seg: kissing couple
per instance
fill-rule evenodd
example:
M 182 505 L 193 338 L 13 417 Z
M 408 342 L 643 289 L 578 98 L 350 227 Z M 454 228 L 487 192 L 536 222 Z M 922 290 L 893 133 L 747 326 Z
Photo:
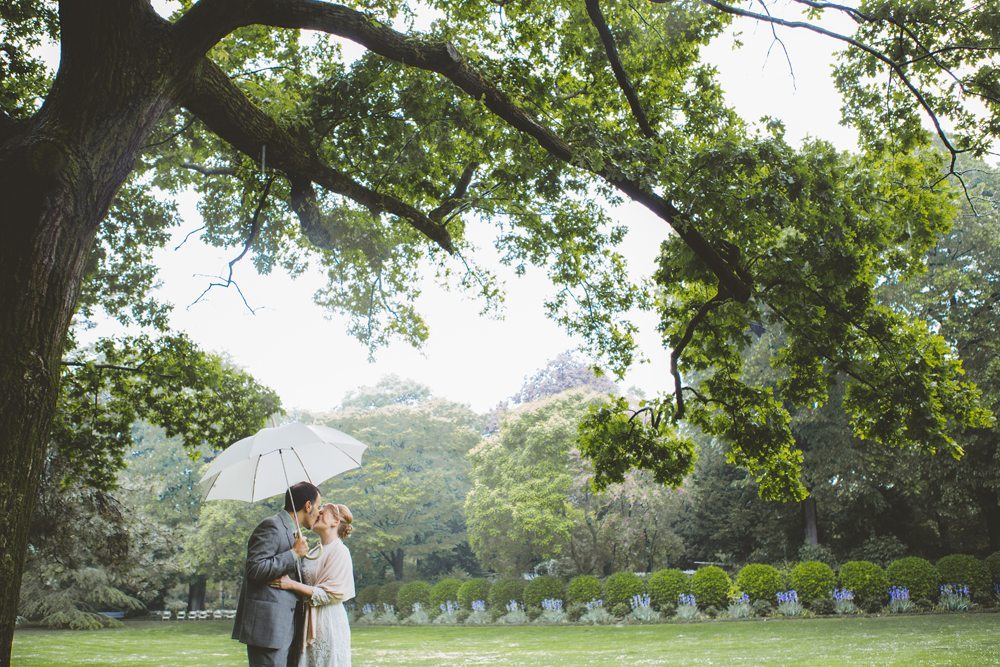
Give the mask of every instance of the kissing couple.
M 249 667 L 349 667 L 351 663 L 350 628 L 344 602 L 354 597 L 355 587 L 351 554 L 343 541 L 353 530 L 353 517 L 346 505 L 322 504 L 320 490 L 313 484 L 304 481 L 290 487 L 285 495 L 284 510 L 262 521 L 253 531 L 248 541 L 246 561 L 232 637 L 247 645 Z M 310 529 L 320 537 L 322 546 L 319 554 L 309 550 L 306 540 L 296 528 L 296 524 Z

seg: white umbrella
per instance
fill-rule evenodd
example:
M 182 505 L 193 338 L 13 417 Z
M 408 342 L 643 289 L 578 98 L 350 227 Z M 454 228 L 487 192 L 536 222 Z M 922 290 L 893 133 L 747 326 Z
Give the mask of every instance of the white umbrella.
M 211 462 L 201 480 L 206 489 L 205 500 L 232 499 L 253 502 L 285 492 L 290 486 L 290 480 L 307 480 L 317 485 L 338 474 L 359 467 L 366 445 L 349 435 L 329 427 L 292 422 L 278 427 L 262 429 L 254 435 L 238 441 L 225 450 Z

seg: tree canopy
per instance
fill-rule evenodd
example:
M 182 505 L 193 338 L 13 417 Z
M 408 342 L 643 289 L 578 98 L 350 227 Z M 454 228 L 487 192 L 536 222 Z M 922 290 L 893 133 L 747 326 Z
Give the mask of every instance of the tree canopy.
M 804 0 L 758 11 L 718 0 L 637 3 L 593 0 L 549 4 L 378 0 L 351 6 L 311 0 L 179 0 L 159 15 L 147 0 L 86 3 L 15 0 L 0 7 L 5 55 L 0 60 L 0 194 L 10 235 L 0 247 L 0 385 L 6 393 L 0 426 L 8 473 L 0 481 L 5 546 L 3 628 L 9 638 L 27 528 L 58 394 L 58 372 L 72 316 L 97 303 L 151 325 L 163 316 L 144 290 L 153 283 L 148 257 L 176 221 L 172 199 L 181 191 L 196 190 L 205 222 L 202 237 L 259 269 L 320 267 L 330 279 L 316 296 L 320 305 L 349 316 L 351 332 L 374 348 L 395 337 L 420 344 L 429 330 L 414 305 L 422 284 L 415 276 L 430 266 L 446 287 L 468 290 L 496 308 L 502 292 L 465 233 L 471 225 L 490 225 L 502 260 L 518 269 L 542 266 L 555 285 L 548 310 L 614 371 L 632 362 L 635 326 L 623 314 L 636 307 L 656 308 L 671 359 L 672 394 L 650 402 L 638 420 L 631 406 L 612 406 L 590 425 L 591 452 L 612 483 L 634 464 L 652 468 L 657 479 L 677 481 L 691 465 L 690 446 L 672 424 L 683 418 L 726 441 L 729 460 L 752 471 L 769 497 L 802 497 L 801 460 L 789 427 L 790 408 L 825 402 L 832 377 L 847 375 L 845 407 L 857 434 L 878 442 L 960 454 L 954 432 L 992 420 L 946 339 L 915 314 L 887 309 L 873 294 L 879 283 L 921 270 L 924 254 L 947 229 L 963 185 L 956 157 L 985 155 L 1000 130 L 1000 95 L 995 58 L 1000 33 L 995 2 L 863 0 L 854 6 Z M 729 108 L 714 69 L 700 58 L 700 49 L 738 20 L 813 32 L 845 46 L 836 74 L 847 121 L 860 131 L 862 154 L 846 156 L 818 138 L 793 149 L 778 122 L 749 123 Z M 627 229 L 610 218 L 606 205 L 626 198 L 641 203 L 673 230 L 651 285 L 631 285 L 617 246 Z M 767 388 L 744 378 L 740 355 L 758 322 L 787 329 L 787 343 L 772 359 L 783 379 Z M 60 70 L 50 73 L 34 49 L 46 39 L 60 43 Z M 926 124 L 944 145 L 944 156 L 928 147 Z M 231 273 L 213 284 L 236 288 Z

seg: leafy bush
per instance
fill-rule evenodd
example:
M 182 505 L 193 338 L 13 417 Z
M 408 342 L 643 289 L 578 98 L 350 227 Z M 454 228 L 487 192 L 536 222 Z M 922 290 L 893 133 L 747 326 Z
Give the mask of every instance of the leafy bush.
M 458 588 L 458 600 L 463 609 L 472 610 L 472 603 L 477 600 L 487 601 L 491 586 L 487 580 L 479 578 L 475 578 L 466 581 Z
M 404 584 L 399 581 L 391 581 L 379 587 L 379 592 L 377 602 L 380 607 L 385 604 L 396 606 L 398 593 Z
M 654 572 L 647 581 L 647 587 L 650 595 L 652 606 L 656 609 L 661 611 L 674 608 L 679 595 L 691 592 L 691 582 L 690 577 L 679 569 L 665 568 Z
M 705 608 L 709 606 L 724 607 L 728 601 L 728 596 L 732 583 L 729 576 L 722 568 L 715 566 L 707 566 L 698 569 L 691 578 L 691 587 L 699 606 Z
M 877 536 L 873 535 L 866 540 L 862 546 L 856 553 L 856 559 L 871 561 L 883 567 L 894 560 L 904 557 L 906 553 L 906 546 L 894 535 Z
M 368 604 L 374 605 L 380 601 L 380 586 L 376 585 L 372 585 L 361 589 L 355 597 L 355 601 L 359 608 L 361 608 Z
M 797 591 L 799 598 L 809 604 L 814 600 L 828 598 L 836 584 L 836 575 L 831 567 L 824 562 L 816 561 L 808 561 L 797 564 L 791 571 L 791 587 Z
M 912 600 L 918 601 L 923 600 L 933 601 L 937 599 L 940 582 L 940 575 L 937 569 L 928 561 L 919 557 L 905 557 L 891 562 L 886 571 L 889 585 L 908 589 Z
M 777 593 L 784 588 L 781 576 L 777 569 L 772 566 L 764 564 L 752 564 L 743 567 L 737 575 L 736 582 L 737 588 L 748 594 L 752 602 L 765 601 L 770 605 L 776 598 Z
M 429 606 L 430 602 L 431 587 L 427 582 L 421 581 L 412 581 L 403 585 L 399 590 L 396 597 L 396 608 L 399 614 L 404 618 L 410 616 L 414 611 L 414 603 L 419 603 L 424 610 Z
M 630 606 L 626 603 L 619 603 L 612 607 L 611 612 L 613 616 L 617 619 L 624 619 L 630 612 Z
M 492 584 L 489 591 L 487 601 L 492 612 L 506 612 L 508 603 L 513 600 L 519 603 L 523 603 L 523 592 L 525 583 L 523 579 L 515 578 L 505 578 L 499 580 Z
M 594 599 L 600 598 L 602 593 L 600 580 L 596 577 L 591 575 L 582 575 L 574 578 L 569 582 L 565 592 L 566 602 L 571 605 L 576 604 L 584 605 Z
M 984 561 L 990 572 L 992 581 L 996 583 L 1000 583 L 1000 550 L 987 557 Z
M 564 598 L 565 585 L 561 578 L 553 575 L 543 575 L 535 578 L 528 582 L 524 588 L 523 596 L 524 604 L 531 608 L 540 608 L 543 600 L 549 599 L 562 601 Z
M 941 558 L 937 563 L 937 569 L 941 577 L 941 584 L 962 585 L 968 586 L 971 599 L 979 603 L 989 602 L 992 596 L 991 574 L 987 565 L 982 561 L 970 555 L 954 554 Z
M 632 596 L 641 594 L 645 592 L 645 587 L 641 578 L 630 572 L 619 572 L 611 575 L 605 580 L 603 588 L 603 596 L 605 607 L 610 608 L 614 614 L 618 617 L 617 609 L 619 605 L 625 605 L 625 613 L 628 613 L 629 602 Z
M 440 605 L 445 604 L 449 601 L 458 601 L 458 590 L 464 582 L 456 578 L 445 578 L 433 585 L 430 595 L 430 604 L 434 609 L 438 609 Z
M 836 558 L 832 550 L 825 545 L 804 543 L 798 550 L 798 557 L 799 561 L 804 562 L 818 561 L 826 564 L 832 568 L 836 566 L 837 562 Z
M 841 566 L 839 576 L 841 588 L 852 591 L 854 595 L 854 602 L 864 610 L 870 612 L 878 611 L 887 601 L 888 595 L 889 582 L 885 571 L 874 563 L 867 561 L 850 561 Z

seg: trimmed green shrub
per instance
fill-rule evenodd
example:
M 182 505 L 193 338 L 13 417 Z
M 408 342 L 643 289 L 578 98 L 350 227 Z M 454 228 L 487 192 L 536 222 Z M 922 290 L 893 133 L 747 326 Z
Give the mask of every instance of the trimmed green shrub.
M 729 590 L 732 584 L 730 577 L 723 569 L 717 566 L 707 566 L 699 568 L 691 577 L 691 588 L 699 607 L 703 609 L 710 607 L 721 608 L 727 606 Z
M 990 572 L 992 581 L 995 582 L 1000 583 L 1000 550 L 985 558 L 985 562 Z
M 784 590 L 783 580 L 777 569 L 770 565 L 762 564 L 751 564 L 742 568 L 737 575 L 736 582 L 737 588 L 747 594 L 753 602 L 764 601 L 770 604 L 775 604 L 776 596 L 779 591 Z
M 563 581 L 560 577 L 549 575 L 543 576 L 539 576 L 529 581 L 524 587 L 523 598 L 525 605 L 532 609 L 541 607 L 541 602 L 546 599 L 553 599 L 564 600 L 565 585 Z
M 429 603 L 435 611 L 439 610 L 439 606 L 449 601 L 459 602 L 458 591 L 463 582 L 456 578 L 445 578 L 434 584 L 431 590 Z
M 567 605 L 578 604 L 584 604 L 596 598 L 600 598 L 602 594 L 602 589 L 600 580 L 596 577 L 591 575 L 580 575 L 572 579 L 567 586 L 565 592 Z
M 485 579 L 477 578 L 466 580 L 459 588 L 458 591 L 458 600 L 463 609 L 467 610 L 471 610 L 472 602 L 479 600 L 488 601 L 491 584 Z
M 652 606 L 656 609 L 662 611 L 676 606 L 679 595 L 691 592 L 691 580 L 689 576 L 679 569 L 671 568 L 664 568 L 653 573 L 647 581 L 647 586 L 650 596 Z
M 506 607 L 511 600 L 517 601 L 519 604 L 523 604 L 523 592 L 525 584 L 524 580 L 519 578 L 504 578 L 493 583 L 489 591 L 487 602 L 491 610 L 495 612 L 501 610 L 506 614 Z
M 936 565 L 942 584 L 957 584 L 969 586 L 971 598 L 977 602 L 988 602 L 992 596 L 991 576 L 988 566 L 982 561 L 970 555 L 960 554 L 953 554 L 941 558 Z
M 379 590 L 378 602 L 380 606 L 383 604 L 389 604 L 396 608 L 397 605 L 397 598 L 399 590 L 403 587 L 403 583 L 399 581 L 391 581 L 381 586 Z
M 408 616 L 414 612 L 413 604 L 418 602 L 426 613 L 430 604 L 431 586 L 426 582 L 417 580 L 406 583 L 402 586 L 397 594 L 396 603 L 397 612 L 403 617 Z
M 632 572 L 619 572 L 611 575 L 604 581 L 603 590 L 604 607 L 612 610 L 612 614 L 615 607 L 620 604 L 628 606 L 632 596 L 643 594 L 645 590 L 644 581 Z
M 791 588 L 797 592 L 799 600 L 810 606 L 813 600 L 829 598 L 836 585 L 837 578 L 833 570 L 827 563 L 819 561 L 808 561 L 797 564 L 791 571 L 790 578 Z
M 853 591 L 855 604 L 865 611 L 872 612 L 877 611 L 888 602 L 888 590 L 889 582 L 886 572 L 877 564 L 867 561 L 860 560 L 845 563 L 841 566 L 839 574 L 840 587 Z
M 367 604 L 377 604 L 380 599 L 380 591 L 381 587 L 378 585 L 371 585 L 364 588 L 356 595 L 355 600 L 358 609 L 362 608 Z
M 938 597 L 940 581 L 940 575 L 937 569 L 927 560 L 919 557 L 911 556 L 892 561 L 886 571 L 889 585 L 908 589 L 910 593 L 910 599 L 916 601 L 923 600 L 936 601 Z

